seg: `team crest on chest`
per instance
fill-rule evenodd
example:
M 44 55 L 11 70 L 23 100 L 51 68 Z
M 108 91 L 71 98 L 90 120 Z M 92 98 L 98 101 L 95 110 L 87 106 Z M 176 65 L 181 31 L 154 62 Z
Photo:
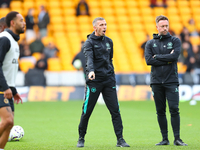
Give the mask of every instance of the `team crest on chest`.
M 173 44 L 171 43 L 173 42 L 169 42 L 167 45 L 167 49 L 172 49 Z
M 106 43 L 106 46 L 107 50 L 111 48 L 109 43 Z

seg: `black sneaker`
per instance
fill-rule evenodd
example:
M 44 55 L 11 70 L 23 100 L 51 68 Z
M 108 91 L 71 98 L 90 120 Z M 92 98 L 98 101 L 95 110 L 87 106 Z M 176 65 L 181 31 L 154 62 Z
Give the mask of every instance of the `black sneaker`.
M 120 147 L 129 147 L 131 146 L 127 144 L 123 138 L 121 138 L 117 140 L 117 145 L 115 146 Z
M 154 145 L 157 145 L 155 146 L 165 145 L 169 145 L 170 144 L 168 140 L 164 140 L 160 142 Z
M 84 138 L 79 138 L 77 145 L 77 147 L 84 147 L 84 142 L 85 142 Z
M 189 145 L 185 143 L 180 139 L 174 141 L 174 145 L 179 146 L 187 146 Z

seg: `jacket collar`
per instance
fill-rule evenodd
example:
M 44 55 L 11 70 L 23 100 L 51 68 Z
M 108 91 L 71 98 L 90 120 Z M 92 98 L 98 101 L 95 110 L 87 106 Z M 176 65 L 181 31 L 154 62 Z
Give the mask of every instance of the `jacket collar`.
M 159 40 L 171 37 L 170 33 L 168 31 L 167 35 L 165 35 L 153 34 L 153 38 L 156 39 L 161 39 Z
M 104 36 L 96 36 L 94 31 L 92 34 L 87 35 L 87 38 L 91 38 L 95 40 L 104 40 Z
M 6 28 L 5 31 L 6 31 L 10 34 L 11 34 L 15 41 L 18 41 L 20 38 L 20 36 L 13 33 L 10 29 Z

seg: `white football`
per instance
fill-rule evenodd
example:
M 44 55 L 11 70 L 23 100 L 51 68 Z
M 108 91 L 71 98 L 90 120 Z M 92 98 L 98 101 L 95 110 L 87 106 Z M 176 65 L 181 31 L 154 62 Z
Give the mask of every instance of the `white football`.
M 23 138 L 24 134 L 24 131 L 22 127 L 18 125 L 15 126 L 14 125 L 10 132 L 9 136 L 8 141 L 18 141 Z
M 80 59 L 76 59 L 73 64 L 73 65 L 76 69 L 80 69 L 82 66 L 81 60 Z

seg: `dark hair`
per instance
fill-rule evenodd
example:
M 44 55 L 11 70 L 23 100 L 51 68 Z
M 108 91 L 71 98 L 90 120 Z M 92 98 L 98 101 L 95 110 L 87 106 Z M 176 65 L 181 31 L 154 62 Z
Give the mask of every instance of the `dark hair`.
M 0 19 L 0 23 L 5 23 L 5 17 L 3 17 Z
M 167 17 L 163 15 L 159 15 L 161 16 L 157 16 L 156 19 L 156 24 L 161 20 L 165 20 L 169 21 Z
M 10 21 L 14 19 L 16 19 L 14 18 L 18 15 L 16 14 L 20 14 L 18 13 L 20 12 L 12 11 L 10 12 L 6 15 L 6 16 L 5 20 L 8 27 L 10 27 Z

